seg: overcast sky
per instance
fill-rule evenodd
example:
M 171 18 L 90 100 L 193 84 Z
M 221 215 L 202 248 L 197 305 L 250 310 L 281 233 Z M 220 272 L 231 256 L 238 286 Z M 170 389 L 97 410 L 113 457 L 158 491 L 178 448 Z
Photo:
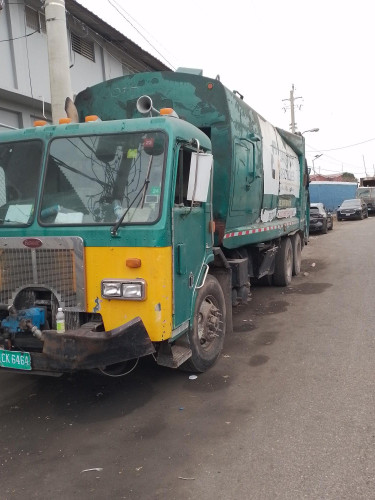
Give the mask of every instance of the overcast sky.
M 314 163 L 316 172 L 327 174 L 345 171 L 352 172 L 358 177 L 375 174 L 375 113 L 374 90 L 375 2 L 369 0 L 239 0 L 216 2 L 190 0 L 184 3 L 173 0 L 143 0 L 138 2 L 122 0 L 79 0 L 79 2 L 173 69 L 181 66 L 203 69 L 204 76 L 214 77 L 219 74 L 222 83 L 231 90 L 238 90 L 249 105 L 274 125 L 288 130 L 291 120 L 288 104 L 291 87 L 295 85 L 296 109 L 297 129 L 302 132 L 318 127 L 319 133 L 305 133 L 307 157 L 310 166 L 315 155 L 322 154 Z

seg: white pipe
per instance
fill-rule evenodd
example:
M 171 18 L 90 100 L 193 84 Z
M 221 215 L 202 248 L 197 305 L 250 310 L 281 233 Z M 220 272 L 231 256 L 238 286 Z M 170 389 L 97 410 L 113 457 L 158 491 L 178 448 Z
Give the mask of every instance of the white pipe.
M 65 4 L 65 0 L 45 0 L 45 13 L 47 34 L 49 67 L 51 98 L 52 117 L 53 123 L 58 123 L 60 118 L 65 117 L 65 101 L 67 97 L 73 98 L 72 94 L 69 63 L 68 41 L 66 21 Z

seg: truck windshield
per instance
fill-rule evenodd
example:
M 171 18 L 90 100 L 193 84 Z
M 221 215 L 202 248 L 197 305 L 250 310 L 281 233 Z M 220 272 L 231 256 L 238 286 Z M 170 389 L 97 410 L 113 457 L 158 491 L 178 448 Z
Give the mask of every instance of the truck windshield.
M 375 187 L 360 187 L 362 188 L 357 188 L 357 197 L 375 197 Z
M 37 191 L 40 176 L 42 152 L 43 148 L 42 142 L 38 140 L 32 140 L 3 143 L 0 144 L 0 224 L 14 226 L 30 224 L 32 222 Z
M 46 174 L 44 183 L 40 216 L 40 220 L 43 225 L 90 224 L 115 224 L 126 211 L 123 224 L 154 223 L 159 217 L 163 175 L 166 137 L 161 131 L 150 133 L 130 133 L 96 136 L 85 136 L 53 139 L 50 145 Z

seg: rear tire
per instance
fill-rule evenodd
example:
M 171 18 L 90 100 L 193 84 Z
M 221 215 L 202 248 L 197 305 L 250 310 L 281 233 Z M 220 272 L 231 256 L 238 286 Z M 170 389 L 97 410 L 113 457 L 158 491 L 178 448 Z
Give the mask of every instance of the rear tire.
M 300 273 L 301 267 L 301 263 L 302 259 L 301 255 L 302 249 L 302 244 L 300 235 L 297 233 L 292 237 L 293 259 L 293 264 L 292 273 L 295 277 L 296 276 Z
M 328 230 L 328 222 L 326 218 L 324 225 L 323 223 L 322 232 L 323 234 L 327 234 Z
M 273 282 L 272 279 L 272 275 L 268 274 L 262 277 L 263 278 L 256 279 L 254 285 L 257 286 L 272 286 Z
M 329 230 L 332 230 L 333 228 L 333 217 L 331 220 L 331 224 L 329 228 Z
M 287 286 L 291 283 L 293 266 L 293 253 L 292 244 L 289 237 L 285 237 L 281 242 L 277 253 L 275 259 L 275 271 L 273 277 L 273 283 L 277 286 Z
M 208 274 L 205 283 L 198 291 L 196 299 L 194 312 L 193 327 L 188 333 L 189 346 L 192 352 L 192 357 L 180 366 L 183 371 L 204 372 L 214 364 L 219 356 L 223 346 L 226 327 L 226 310 L 224 294 L 218 280 L 213 276 Z

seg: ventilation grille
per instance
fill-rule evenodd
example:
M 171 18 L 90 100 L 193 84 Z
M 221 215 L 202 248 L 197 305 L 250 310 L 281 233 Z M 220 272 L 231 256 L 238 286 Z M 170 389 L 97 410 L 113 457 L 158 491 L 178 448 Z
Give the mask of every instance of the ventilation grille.
M 55 294 L 61 305 L 72 310 L 82 310 L 84 293 L 83 286 L 83 275 L 82 252 L 77 252 L 72 248 L 37 248 L 33 249 L 25 248 L 1 248 L 0 252 L 0 304 L 12 304 L 18 292 L 25 288 L 42 287 L 50 290 Z
M 72 49 L 73 51 L 94 62 L 95 62 L 95 56 L 94 43 L 88 40 L 81 38 L 75 34 L 71 32 L 71 39 Z

